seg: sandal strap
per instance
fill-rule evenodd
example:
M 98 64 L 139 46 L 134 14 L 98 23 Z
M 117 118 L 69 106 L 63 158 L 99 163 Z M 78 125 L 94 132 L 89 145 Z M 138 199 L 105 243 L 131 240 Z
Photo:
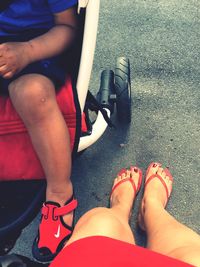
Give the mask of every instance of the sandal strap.
M 64 206 L 60 207 L 55 207 L 54 214 L 56 216 L 61 216 L 65 215 L 69 213 L 75 209 L 76 209 L 77 205 L 78 205 L 78 201 L 75 199 L 72 200 L 72 201 Z M 42 208 L 41 211 L 42 215 L 47 216 L 49 211 L 49 207 L 44 203 Z
M 131 183 L 134 191 L 134 194 L 138 193 L 137 192 L 136 186 L 132 178 L 126 178 L 120 181 L 116 184 L 115 185 L 112 189 L 111 194 L 112 196 L 112 194 L 117 187 L 121 184 L 128 181 Z
M 159 174 L 154 174 L 150 176 L 145 183 L 145 186 L 147 186 L 147 185 L 152 179 L 157 178 L 158 178 L 164 187 L 166 192 L 167 198 L 167 200 L 170 196 L 171 192 L 169 192 L 169 191 L 166 184 L 163 179 Z
M 114 190 L 120 185 L 125 182 L 129 181 L 132 185 L 134 192 L 134 196 L 136 196 L 139 191 L 141 187 L 142 181 L 142 171 L 136 167 L 134 166 L 130 168 L 137 168 L 139 172 L 139 178 L 137 186 L 137 188 L 134 180 L 132 177 L 132 176 L 128 178 L 123 179 L 114 185 L 111 191 L 110 197 L 111 196 Z M 118 175 L 122 175 L 125 171 L 126 173 L 126 169 L 121 169 L 119 173 L 118 174 Z
M 49 215 L 48 214 L 49 209 L 45 204 L 44 202 L 41 210 L 41 214 L 45 216 Z
M 61 216 L 65 215 L 69 213 L 75 209 L 76 209 L 76 208 L 78 204 L 77 200 L 75 199 L 73 199 L 70 203 L 62 207 L 56 208 L 55 213 L 54 211 L 55 216 Z

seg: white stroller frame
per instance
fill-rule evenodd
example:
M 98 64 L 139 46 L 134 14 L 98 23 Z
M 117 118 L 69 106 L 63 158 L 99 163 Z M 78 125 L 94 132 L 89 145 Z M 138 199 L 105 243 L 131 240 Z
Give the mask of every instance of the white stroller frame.
M 81 57 L 78 75 L 77 82 L 76 86 L 81 110 L 83 112 L 84 107 L 88 90 L 92 69 L 93 62 L 96 43 L 99 16 L 100 0 L 79 0 L 79 4 L 78 11 L 80 11 L 80 8 L 86 8 L 85 24 L 84 31 L 82 48 Z M 101 112 L 98 113 L 96 120 L 92 127 L 92 133 L 87 136 L 81 137 L 79 142 L 78 151 L 79 152 L 85 149 L 97 141 L 105 131 L 107 127 L 107 124 Z M 109 118 L 110 116 L 110 110 L 106 109 Z

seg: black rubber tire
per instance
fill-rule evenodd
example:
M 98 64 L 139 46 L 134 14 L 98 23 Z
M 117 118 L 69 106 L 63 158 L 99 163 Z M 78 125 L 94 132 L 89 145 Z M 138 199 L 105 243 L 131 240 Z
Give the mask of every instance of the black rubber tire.
M 17 254 L 13 253 L 14 254 L 5 255 L 7 256 L 0 257 L 0 266 L 5 267 L 9 267 L 13 266 L 18 267 L 47 267 L 50 265 L 48 264 L 43 264 L 32 260 L 22 255 Z
M 116 102 L 117 116 L 119 121 L 123 123 L 127 124 L 131 122 L 131 91 L 130 70 L 130 66 L 129 59 L 125 57 L 119 57 L 116 62 L 115 71 L 115 82 Z
M 0 255 L 6 254 L 14 245 L 16 240 L 20 234 L 22 229 L 30 223 L 38 213 L 45 199 L 45 193 L 46 185 L 45 180 L 22 180 L 18 181 L 14 181 L 0 182 L 0 212 L 2 215 L 0 219 Z

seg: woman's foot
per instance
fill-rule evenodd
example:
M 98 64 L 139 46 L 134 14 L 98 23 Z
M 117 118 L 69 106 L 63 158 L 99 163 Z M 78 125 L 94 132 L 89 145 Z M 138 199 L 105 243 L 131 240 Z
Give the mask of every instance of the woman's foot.
M 139 168 L 135 167 L 131 167 L 130 170 L 122 169 L 118 174 L 114 181 L 114 182 L 111 193 L 110 202 L 110 207 L 112 208 L 116 207 L 120 209 L 130 218 L 132 208 L 136 195 L 138 192 L 141 186 L 142 180 L 142 172 Z
M 152 204 L 155 208 L 156 205 L 161 206 L 165 208 L 172 191 L 172 187 L 173 179 L 171 174 L 167 168 L 163 168 L 160 163 L 151 163 L 148 168 L 146 173 L 144 193 L 141 204 L 138 218 L 138 222 L 141 229 L 145 231 L 145 223 L 144 221 L 145 211 L 147 208 L 151 208 Z

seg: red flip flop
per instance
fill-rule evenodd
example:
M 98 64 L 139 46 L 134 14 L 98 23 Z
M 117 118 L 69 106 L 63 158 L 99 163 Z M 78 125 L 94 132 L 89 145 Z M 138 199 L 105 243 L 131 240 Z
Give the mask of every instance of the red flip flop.
M 133 188 L 134 192 L 134 193 L 136 196 L 139 191 L 141 187 L 142 181 L 142 173 L 141 169 L 137 168 L 139 167 L 134 166 L 129 169 L 133 170 L 131 169 L 136 170 L 138 170 L 135 172 L 139 172 L 139 179 L 137 187 L 136 186 L 134 180 L 133 181 L 132 177 L 128 178 L 126 178 L 120 181 L 114 185 L 111 191 L 110 197 L 111 196 L 116 188 L 120 185 L 125 182 L 130 182 Z M 118 174 L 119 175 L 125 174 L 127 170 L 125 169 L 121 169 Z
M 171 186 L 170 191 L 168 188 L 165 182 L 165 180 L 158 174 L 156 173 L 147 178 L 146 179 L 145 182 L 145 187 L 150 183 L 148 182 L 152 181 L 152 179 L 156 178 L 160 180 L 160 181 L 164 187 L 166 192 L 167 199 L 165 205 L 165 207 L 167 203 L 172 191 L 172 187 Z M 153 162 L 148 166 L 148 168 L 146 172 L 146 177 L 148 177 L 147 176 L 149 172 L 152 167 L 162 166 L 162 164 L 161 163 Z M 173 178 L 168 168 L 163 169 L 163 173 L 164 171 L 165 173 L 169 178 L 171 182 L 173 182 Z
M 44 262 L 49 262 L 53 260 L 53 259 L 63 247 L 65 243 L 70 237 L 73 231 L 74 221 L 72 226 L 67 225 L 63 220 L 63 216 L 75 210 L 78 204 L 76 198 L 75 200 L 73 196 L 66 202 L 65 206 L 61 207 L 58 203 L 49 201 L 44 203 L 41 212 L 42 216 L 41 217 L 41 221 L 39 227 L 38 235 L 35 240 L 33 244 L 32 251 L 33 256 L 37 261 Z

